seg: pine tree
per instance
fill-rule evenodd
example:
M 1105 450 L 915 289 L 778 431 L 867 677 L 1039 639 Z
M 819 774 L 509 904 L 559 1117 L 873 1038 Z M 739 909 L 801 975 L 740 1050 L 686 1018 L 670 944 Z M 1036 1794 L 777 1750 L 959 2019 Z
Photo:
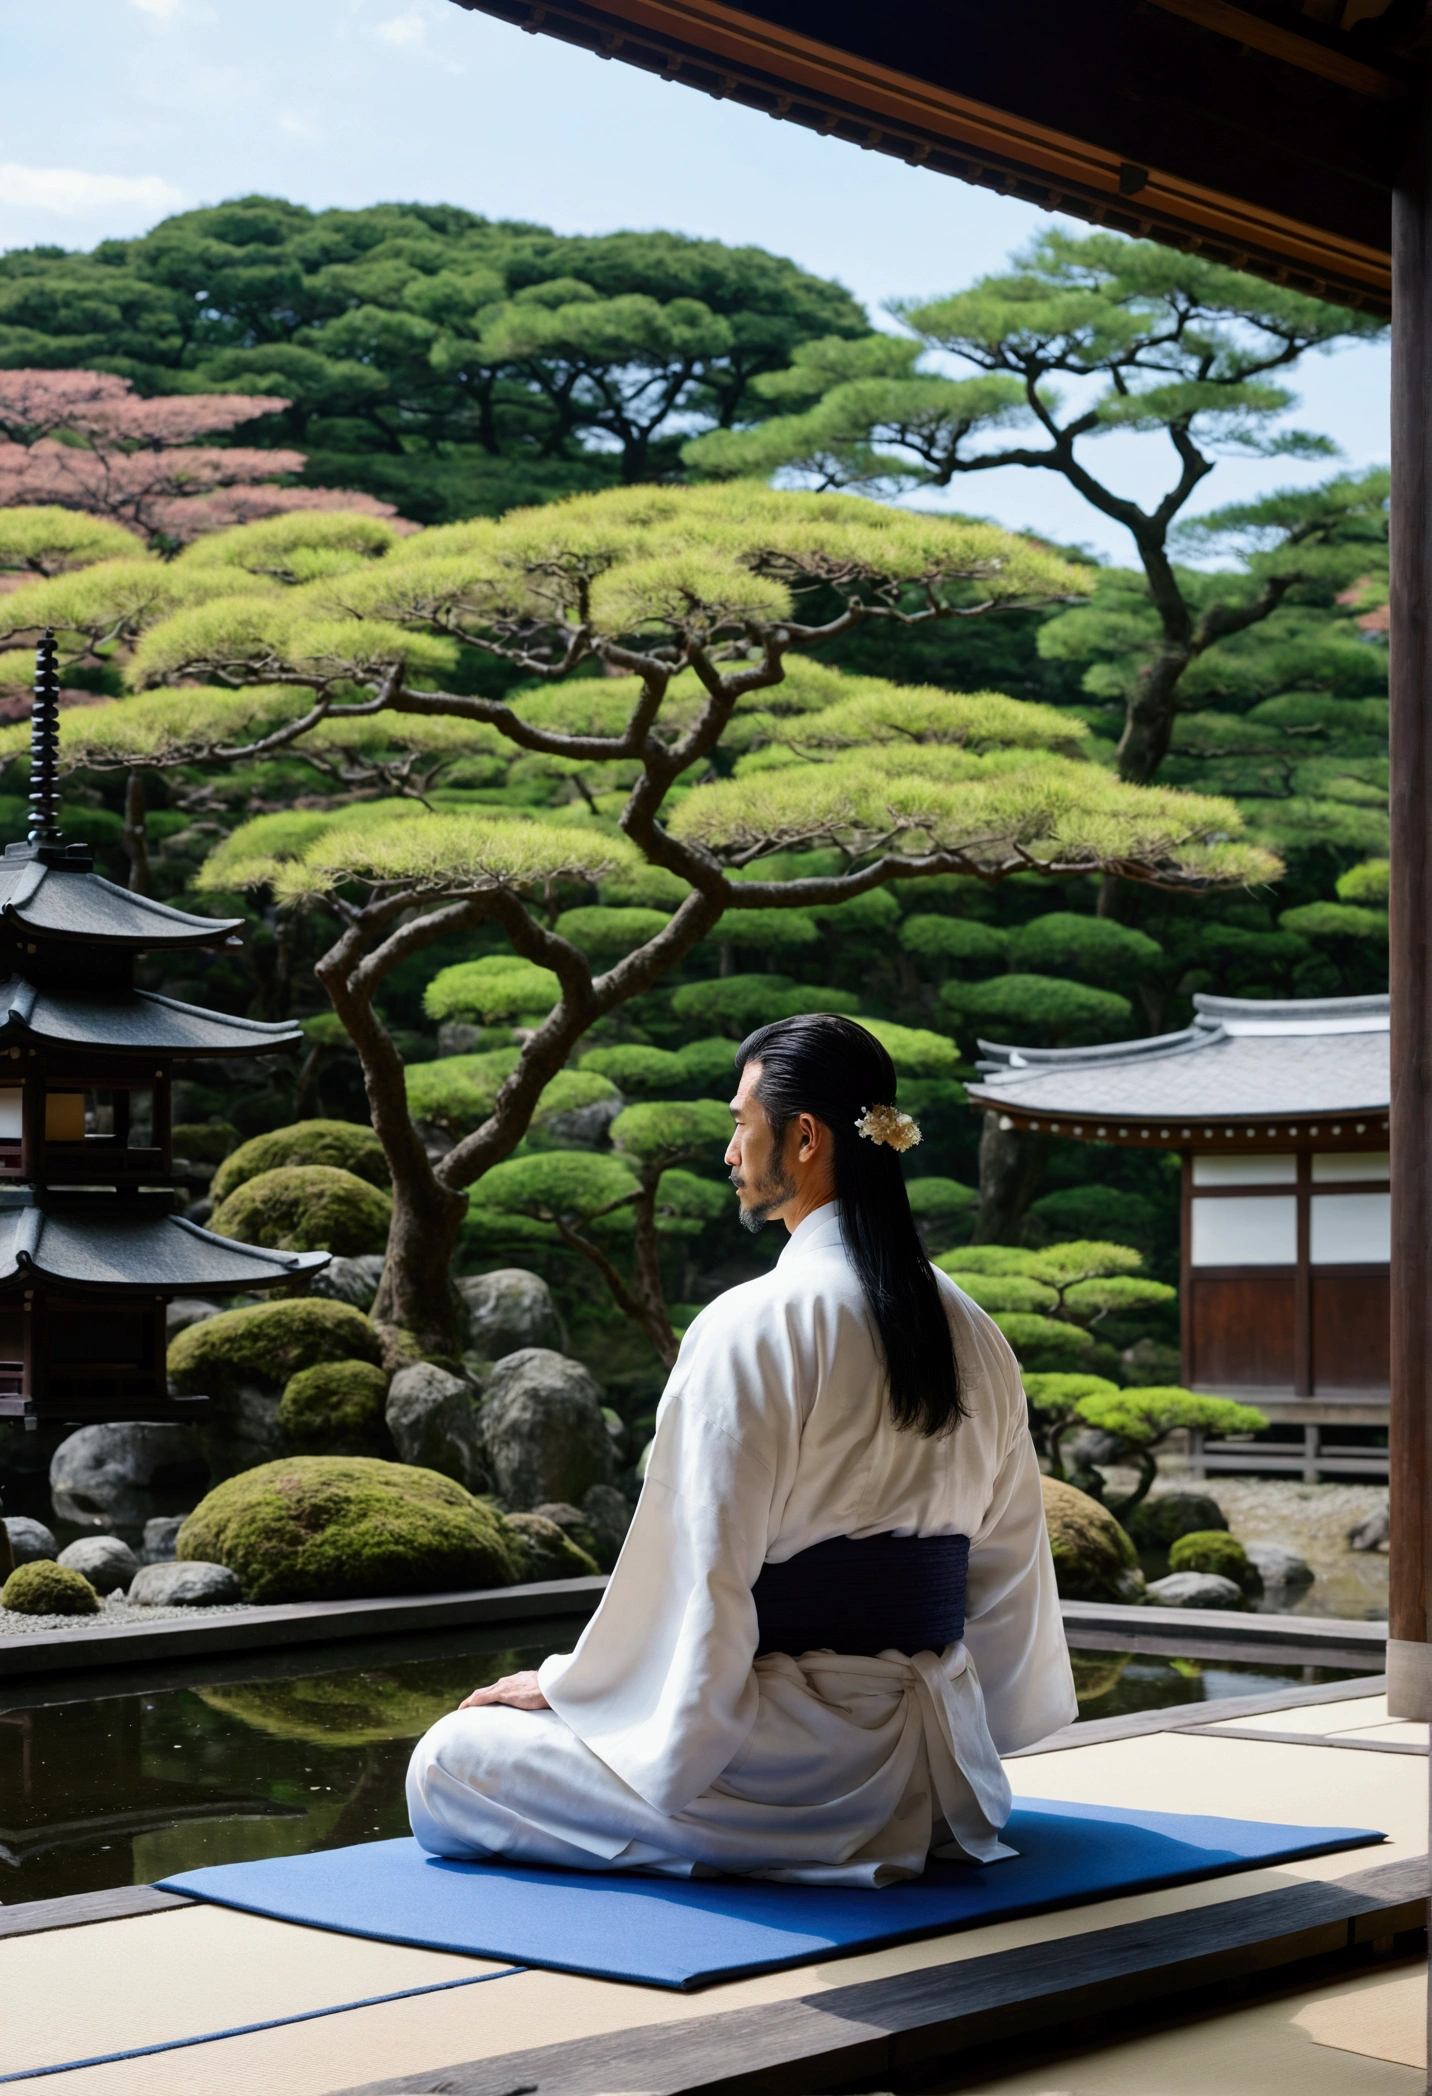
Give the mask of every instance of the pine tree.
M 1065 713 L 991 694 L 900 688 L 823 669 L 808 652 L 865 623 L 901 631 L 1061 598 L 1080 578 L 1051 554 L 993 528 L 833 498 L 735 489 L 619 491 L 385 543 L 378 520 L 279 519 L 202 541 L 173 562 L 108 562 L 24 585 L 1 600 L 12 643 L 51 623 L 77 656 L 121 648 L 132 696 L 69 716 L 68 761 L 93 767 L 237 767 L 281 757 L 342 788 L 325 806 L 261 814 L 225 838 L 199 879 L 210 896 L 253 893 L 296 920 L 317 912 L 339 928 L 314 970 L 361 1058 L 370 1114 L 392 1167 L 396 1212 L 378 1315 L 444 1350 L 455 1319 L 447 1268 L 472 1186 L 511 1156 L 583 1036 L 719 937 L 725 912 L 793 911 L 883 942 L 876 892 L 898 882 L 1120 874 L 1190 891 L 1271 877 L 1277 861 L 1240 841 L 1230 802 L 1126 785 L 1081 758 L 1084 726 Z M 442 940 L 496 944 L 464 987 L 479 1016 L 519 1022 L 515 1066 L 471 1074 L 493 1088 L 483 1116 L 434 1165 L 410 1113 L 404 1056 L 379 1014 L 384 983 Z M 664 911 L 625 928 L 640 942 L 605 966 L 613 922 L 597 924 L 599 959 L 559 928 L 564 908 Z M 468 666 L 487 658 L 531 680 L 505 698 L 474 692 Z M 501 800 L 479 787 L 427 805 L 413 795 L 417 769 L 429 798 L 476 766 L 506 782 Z M 841 607 L 817 626 L 801 615 L 815 587 Z M 536 780 L 571 797 L 538 807 L 519 798 Z M 704 986 L 730 995 L 737 976 Z

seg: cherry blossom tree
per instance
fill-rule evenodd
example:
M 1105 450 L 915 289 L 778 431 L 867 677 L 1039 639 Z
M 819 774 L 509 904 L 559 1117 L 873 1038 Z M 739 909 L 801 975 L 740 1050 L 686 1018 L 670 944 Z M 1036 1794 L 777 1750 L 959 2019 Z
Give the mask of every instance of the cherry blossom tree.
M 294 510 L 342 511 L 392 517 L 393 506 L 353 491 L 280 485 L 279 478 L 301 472 L 307 456 L 299 451 L 216 445 L 202 441 L 290 405 L 285 399 L 237 394 L 193 394 L 143 400 L 125 378 L 98 372 L 19 369 L 0 373 L 0 507 L 49 504 L 104 518 L 159 544 L 183 544 L 207 532 Z

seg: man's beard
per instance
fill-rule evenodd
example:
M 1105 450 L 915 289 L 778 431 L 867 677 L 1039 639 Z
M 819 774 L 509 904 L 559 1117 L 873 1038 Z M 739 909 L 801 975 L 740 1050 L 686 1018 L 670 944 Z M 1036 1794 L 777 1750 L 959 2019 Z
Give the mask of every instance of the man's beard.
M 798 1190 L 793 1182 L 783 1177 L 778 1172 L 756 1183 L 755 1192 L 758 1198 L 749 1205 L 741 1203 L 738 1213 L 741 1226 L 751 1234 L 757 1234 L 771 1218 L 775 1211 L 794 1198 Z M 739 1193 L 748 1183 L 732 1171 L 731 1182 Z

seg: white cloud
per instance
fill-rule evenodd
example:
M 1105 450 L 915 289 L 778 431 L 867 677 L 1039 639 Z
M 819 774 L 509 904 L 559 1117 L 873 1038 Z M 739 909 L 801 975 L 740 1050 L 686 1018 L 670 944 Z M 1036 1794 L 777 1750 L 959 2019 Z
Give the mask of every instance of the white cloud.
M 381 40 L 396 45 L 414 45 L 424 43 L 426 35 L 426 23 L 415 9 L 376 25 L 373 34 Z
M 145 13 L 163 20 L 171 20 L 182 11 L 186 0 L 130 0 L 132 4 Z
M 160 215 L 181 207 L 186 200 L 182 192 L 158 176 L 125 177 L 66 168 L 36 168 L 8 162 L 0 164 L 0 205 L 50 211 L 62 216 L 78 217 L 123 207 L 136 207 Z
M 280 112 L 277 120 L 279 129 L 290 137 L 306 142 L 316 142 L 321 136 L 319 129 L 295 110 L 286 109 Z

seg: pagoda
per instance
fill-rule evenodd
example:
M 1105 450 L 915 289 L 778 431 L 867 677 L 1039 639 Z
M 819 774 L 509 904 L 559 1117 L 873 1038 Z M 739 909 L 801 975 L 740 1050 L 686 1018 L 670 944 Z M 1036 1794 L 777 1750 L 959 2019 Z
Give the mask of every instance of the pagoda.
M 0 1417 L 71 1422 L 196 1418 L 206 1400 L 168 1396 L 165 1307 L 175 1297 L 219 1298 L 291 1282 L 327 1264 L 328 1254 L 274 1251 L 220 1237 L 180 1215 L 172 1160 L 171 1105 L 174 1067 L 186 1059 L 243 1056 L 291 1049 L 302 1041 L 299 1027 L 230 1017 L 134 987 L 134 960 L 141 953 L 236 946 L 242 921 L 193 916 L 120 888 L 95 872 L 90 846 L 64 842 L 58 822 L 59 713 L 54 638 L 48 632 L 37 647 L 27 842 L 9 844 L 0 858 Z

